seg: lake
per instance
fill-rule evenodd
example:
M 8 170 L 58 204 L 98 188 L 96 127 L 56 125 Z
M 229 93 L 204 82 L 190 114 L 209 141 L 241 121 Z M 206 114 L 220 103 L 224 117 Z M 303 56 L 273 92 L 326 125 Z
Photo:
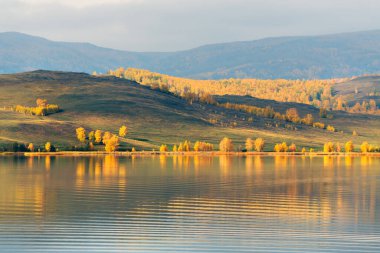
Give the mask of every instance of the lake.
M 380 158 L 370 157 L 271 157 L 251 156 L 245 157 L 223 156 L 189 156 L 117 157 L 111 155 L 100 157 L 0 157 L 0 252 L 229 252 L 380 252 Z

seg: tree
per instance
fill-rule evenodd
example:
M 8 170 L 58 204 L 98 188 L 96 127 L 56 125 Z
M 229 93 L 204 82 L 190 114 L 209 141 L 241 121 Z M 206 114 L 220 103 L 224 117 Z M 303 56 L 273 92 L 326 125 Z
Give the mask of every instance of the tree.
M 133 146 L 131 152 L 136 152 L 135 146 L 134 148 Z
M 195 152 L 199 152 L 200 150 L 200 142 L 198 141 L 196 141 L 193 148 Z
M 48 152 L 50 152 L 52 148 L 52 146 L 50 142 L 47 142 L 45 145 L 45 150 Z
M 289 148 L 286 142 L 282 142 L 284 143 L 279 143 L 274 146 L 274 151 L 277 152 L 287 152 Z
M 314 121 L 314 119 L 312 115 L 313 114 L 308 114 L 304 117 L 303 122 L 305 125 L 313 125 Z
M 114 135 L 113 135 L 109 138 L 102 141 L 105 141 L 105 151 L 108 152 L 112 152 L 116 151 L 119 145 L 119 140 L 118 136 Z
M 160 146 L 160 152 L 167 152 L 168 150 L 168 149 L 167 145 L 164 145 L 164 144 Z
M 28 147 L 27 148 L 30 152 L 34 152 L 34 147 L 33 143 L 29 143 Z
M 327 142 L 329 143 L 325 143 L 324 146 L 324 151 L 325 153 L 329 153 L 334 152 L 334 144 L 331 142 Z
M 254 146 L 255 144 L 255 150 L 258 152 L 262 152 L 264 149 L 265 142 L 264 139 L 260 138 L 257 138 L 255 141 Z
M 219 146 L 220 151 L 225 152 L 231 152 L 235 149 L 234 148 L 232 140 L 226 137 L 224 137 L 220 143 Z
M 109 139 L 111 139 L 112 135 L 110 132 L 106 131 L 103 135 L 102 140 L 103 144 L 106 144 Z
M 173 152 L 177 152 L 178 151 L 177 146 L 178 145 L 174 145 L 172 149 Z
M 125 137 L 127 135 L 128 131 L 127 127 L 124 125 L 120 127 L 119 132 L 119 136 L 121 137 Z
M 101 143 L 102 139 L 102 134 L 103 134 L 101 130 L 96 130 L 95 133 L 95 143 Z
M 352 141 L 348 141 L 347 143 L 346 141 L 345 148 L 345 152 L 353 152 L 354 150 L 354 146 Z
M 298 123 L 300 119 L 298 112 L 296 108 L 290 108 L 286 110 L 286 119 L 291 122 Z
M 247 151 L 252 151 L 254 147 L 254 143 L 252 139 L 251 138 L 247 138 L 245 143 L 245 147 Z
M 85 142 L 86 138 L 86 132 L 84 128 L 82 127 L 76 129 L 76 133 L 77 139 L 81 142 Z
M 95 132 L 94 131 L 90 131 L 88 135 L 88 138 L 90 142 L 93 142 L 95 138 Z
M 39 107 L 46 107 L 47 105 L 47 100 L 45 99 L 37 98 L 36 103 L 38 108 Z
M 363 153 L 367 153 L 370 152 L 370 147 L 369 143 L 365 141 L 365 142 L 362 143 L 360 147 L 361 148 L 361 152 Z
M 289 151 L 292 152 L 296 152 L 296 146 L 293 142 L 289 147 Z

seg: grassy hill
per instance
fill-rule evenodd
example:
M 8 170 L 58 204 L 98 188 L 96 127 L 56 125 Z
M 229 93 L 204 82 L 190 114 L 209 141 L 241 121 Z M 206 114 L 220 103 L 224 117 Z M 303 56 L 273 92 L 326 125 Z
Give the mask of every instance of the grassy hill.
M 87 43 L 71 43 L 51 41 L 41 38 L 18 33 L 0 33 L 0 73 L 12 73 L 40 69 L 71 71 L 92 73 L 94 71 L 105 73 L 108 69 L 113 69 L 120 66 L 149 69 L 153 71 L 176 76 L 203 79 L 240 78 L 249 78 L 272 79 L 280 78 L 291 79 L 324 79 L 380 73 L 380 50 L 378 46 L 380 42 L 380 30 L 373 31 L 317 36 L 267 38 L 260 40 L 209 45 L 184 51 L 165 53 L 146 53 L 130 52 L 103 48 Z
M 61 148 L 66 146 L 79 145 L 75 137 L 75 128 L 82 126 L 89 130 L 101 129 L 105 131 L 111 131 L 115 133 L 122 124 L 126 124 L 129 128 L 129 133 L 121 148 L 130 148 L 134 146 L 140 149 L 150 150 L 163 143 L 171 145 L 187 139 L 191 141 L 202 140 L 216 144 L 225 136 L 231 137 L 237 146 L 242 145 L 247 137 L 253 138 L 262 137 L 268 142 L 267 149 L 272 150 L 274 142 L 294 142 L 300 147 L 321 147 L 325 141 L 344 142 L 352 139 L 357 145 L 366 139 L 374 144 L 380 145 L 380 116 L 356 115 L 349 114 L 342 112 L 333 112 L 333 119 L 318 119 L 318 109 L 308 105 L 276 102 L 271 100 L 256 99 L 251 97 L 227 96 L 222 96 L 215 98 L 218 100 L 258 105 L 264 107 L 269 105 L 280 111 L 293 107 L 297 107 L 302 117 L 307 113 L 312 113 L 316 119 L 332 125 L 339 131 L 334 133 L 304 125 L 300 125 L 287 122 L 279 122 L 273 119 L 257 117 L 247 113 L 199 103 L 190 103 L 176 96 L 123 79 L 112 77 L 96 77 L 81 73 L 37 71 L 8 75 L 0 75 L 0 109 L 16 105 L 34 106 L 36 98 L 46 98 L 50 103 L 60 105 L 62 112 L 43 117 L 26 115 L 4 109 L 0 110 L 0 145 L 5 143 L 14 142 L 33 143 L 41 145 L 48 141 Z M 358 132 L 360 136 L 351 136 L 354 129 Z M 210 119 L 215 119 L 215 123 L 210 123 Z

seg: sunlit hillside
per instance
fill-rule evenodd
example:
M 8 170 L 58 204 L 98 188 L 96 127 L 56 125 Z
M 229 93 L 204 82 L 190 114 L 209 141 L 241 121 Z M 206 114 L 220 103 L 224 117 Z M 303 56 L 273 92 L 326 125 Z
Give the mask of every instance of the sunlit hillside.
M 346 113 L 340 111 L 328 112 L 327 117 L 321 117 L 319 109 L 310 105 L 295 103 L 287 103 L 255 98 L 248 96 L 218 96 L 214 98 L 219 104 L 207 103 L 200 101 L 190 101 L 164 90 L 156 89 L 120 78 L 109 76 L 97 77 L 81 73 L 36 71 L 12 75 L 0 75 L 0 145 L 17 142 L 26 144 L 30 142 L 40 146 L 49 141 L 60 149 L 82 145 L 76 138 L 75 129 L 82 126 L 88 131 L 98 129 L 116 134 L 122 124 L 128 126 L 127 138 L 121 138 L 121 150 L 130 149 L 135 146 L 139 150 L 157 150 L 161 144 L 167 144 L 170 150 L 174 144 L 188 140 L 193 144 L 198 140 L 214 144 L 215 149 L 223 137 L 229 137 L 234 141 L 236 151 L 243 148 L 246 138 L 262 138 L 266 141 L 265 150 L 273 150 L 274 144 L 280 142 L 296 143 L 297 147 L 320 148 L 328 141 L 343 143 L 352 139 L 357 147 L 365 140 L 377 145 L 380 141 L 380 117 Z M 17 105 L 31 108 L 35 107 L 37 98 L 45 99 L 49 104 L 59 106 L 59 111 L 45 116 L 39 116 L 12 110 Z M 314 123 L 322 123 L 324 127 L 310 125 L 302 120 L 312 117 Z M 245 104 L 254 107 L 242 108 L 233 108 L 232 104 Z M 296 112 L 298 120 L 289 119 L 287 114 Z M 329 130 L 328 126 L 334 127 L 334 131 Z M 103 150 L 103 146 L 94 147 Z M 353 132 L 357 133 L 354 137 Z

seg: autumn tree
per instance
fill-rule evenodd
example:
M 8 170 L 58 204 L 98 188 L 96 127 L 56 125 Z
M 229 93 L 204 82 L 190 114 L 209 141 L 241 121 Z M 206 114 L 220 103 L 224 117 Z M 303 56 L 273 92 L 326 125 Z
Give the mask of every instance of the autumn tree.
M 102 140 L 103 144 L 106 144 L 109 139 L 111 139 L 112 135 L 110 132 L 106 131 L 103 135 Z
M 37 98 L 36 103 L 37 107 L 46 107 L 47 105 L 47 100 L 45 99 Z
M 219 147 L 220 151 L 225 152 L 231 152 L 235 149 L 234 148 L 232 140 L 226 137 L 224 137 L 221 141 L 219 145 Z
M 292 152 L 296 152 L 296 146 L 293 142 L 289 147 L 289 151 Z
M 177 145 L 174 145 L 172 149 L 173 152 L 177 152 L 178 150 Z
M 112 152 L 116 151 L 119 145 L 119 140 L 118 136 L 114 135 L 113 135 L 108 138 L 102 140 L 105 142 L 105 151 L 108 152 Z
M 290 108 L 286 110 L 286 119 L 291 122 L 297 123 L 301 120 L 300 119 L 298 112 L 296 108 Z
M 128 131 L 127 127 L 124 125 L 120 127 L 119 132 L 119 136 L 121 137 L 125 137 L 127 135 Z
M 265 142 L 264 139 L 260 138 L 257 138 L 254 143 L 255 149 L 258 152 L 262 152 L 264 149 Z
M 86 132 L 84 128 L 82 127 L 80 127 L 76 129 L 76 133 L 77 139 L 81 142 L 85 142 L 86 138 Z
M 328 142 L 324 144 L 324 149 L 323 149 L 325 153 L 329 153 L 334 152 L 334 144 L 332 142 Z
M 90 142 L 93 142 L 95 139 L 95 132 L 94 131 L 90 131 L 88 135 L 88 138 Z
M 307 114 L 302 120 L 302 122 L 306 125 L 311 125 L 309 126 L 313 125 L 314 121 L 313 115 L 311 114 Z
M 164 144 L 160 146 L 160 152 L 167 152 L 168 150 L 168 149 L 167 145 L 164 145 Z
M 103 134 L 101 130 L 96 130 L 95 133 L 95 137 L 94 135 L 95 139 L 95 143 L 101 143 L 102 141 L 102 136 Z
M 247 151 L 252 151 L 254 147 L 254 142 L 251 138 L 247 138 L 245 143 L 245 147 Z
M 50 142 L 48 142 L 45 144 L 45 148 L 46 152 L 50 152 L 52 148 L 52 146 Z
M 35 150 L 33 143 L 29 143 L 28 147 L 27 148 L 30 152 L 34 152 L 34 148 Z
M 354 146 L 352 141 L 348 141 L 347 143 L 346 141 L 345 148 L 345 152 L 353 152 L 354 150 Z
M 362 153 L 366 153 L 370 152 L 370 147 L 369 143 L 365 141 L 365 142 L 362 143 L 360 147 Z

